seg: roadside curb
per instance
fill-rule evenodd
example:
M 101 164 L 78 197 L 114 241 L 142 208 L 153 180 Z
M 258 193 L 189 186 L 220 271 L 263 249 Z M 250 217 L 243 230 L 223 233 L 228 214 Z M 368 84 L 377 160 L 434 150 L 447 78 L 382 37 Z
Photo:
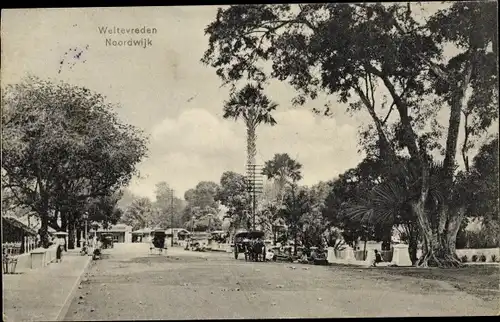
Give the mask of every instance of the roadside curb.
M 79 276 L 75 282 L 62 307 L 59 312 L 57 316 L 56 321 L 64 321 L 64 318 L 68 312 L 73 299 L 77 293 L 78 287 L 83 277 L 87 272 L 89 268 L 92 261 L 92 257 L 91 256 L 87 256 L 87 261 L 84 266 Z

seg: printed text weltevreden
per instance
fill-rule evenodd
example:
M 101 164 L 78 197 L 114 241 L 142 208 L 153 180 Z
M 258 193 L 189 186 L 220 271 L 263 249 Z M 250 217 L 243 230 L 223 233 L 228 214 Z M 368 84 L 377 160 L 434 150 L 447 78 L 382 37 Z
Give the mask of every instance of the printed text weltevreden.
M 150 28 L 145 26 L 141 27 L 129 27 L 125 28 L 119 27 L 108 27 L 102 26 L 98 27 L 99 33 L 108 36 L 105 40 L 105 45 L 115 47 L 140 47 L 144 48 L 152 46 L 152 39 L 148 37 L 140 38 L 132 38 L 124 39 L 122 38 L 118 39 L 111 36 L 118 35 L 149 35 L 158 33 L 156 28 Z

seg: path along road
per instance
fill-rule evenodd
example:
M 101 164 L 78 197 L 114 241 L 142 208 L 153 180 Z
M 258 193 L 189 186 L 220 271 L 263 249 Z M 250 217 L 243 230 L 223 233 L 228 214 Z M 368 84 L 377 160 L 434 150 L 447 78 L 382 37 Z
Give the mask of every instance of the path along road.
M 236 260 L 229 253 L 195 253 L 176 248 L 168 249 L 167 256 L 149 255 L 148 244 L 122 244 L 113 249 L 108 257 L 93 265 L 72 303 L 64 320 L 180 319 L 244 318 L 317 317 L 444 316 L 479 315 L 498 314 L 498 306 L 457 290 L 447 283 L 406 277 L 386 279 L 379 279 L 368 271 L 354 268 L 313 266 L 283 263 L 255 263 Z

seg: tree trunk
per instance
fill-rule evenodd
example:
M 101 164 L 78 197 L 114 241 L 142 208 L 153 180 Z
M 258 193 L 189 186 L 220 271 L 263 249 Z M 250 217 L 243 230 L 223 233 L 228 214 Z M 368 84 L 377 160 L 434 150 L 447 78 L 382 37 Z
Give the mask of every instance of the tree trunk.
M 415 224 L 409 223 L 405 225 L 407 226 L 408 239 L 408 243 L 409 247 L 408 250 L 410 259 L 412 263 L 412 265 L 416 265 L 418 261 L 418 256 L 417 256 L 419 237 L 418 232 L 418 228 Z
M 68 227 L 68 248 L 71 249 L 75 249 L 75 223 L 72 219 Z
M 297 240 L 298 240 L 297 236 L 298 234 L 297 229 L 295 229 L 294 234 L 294 254 L 296 257 L 297 253 Z
M 81 247 L 81 243 L 80 241 L 82 237 L 82 230 L 79 224 L 76 228 L 76 244 L 79 249 Z
M 66 232 L 68 232 L 68 213 L 66 210 L 62 210 L 60 213 L 61 219 L 61 231 Z M 64 238 L 66 242 L 64 244 L 64 251 L 67 251 L 68 244 L 67 239 L 69 238 L 65 237 Z
M 464 218 L 465 210 L 462 206 L 457 212 L 457 214 L 450 216 L 447 224 L 447 228 L 446 243 L 448 246 L 450 252 L 455 258 L 455 259 L 459 260 L 456 254 L 456 241 L 459 229 Z
M 455 246 L 450 246 L 456 242 L 456 235 L 458 231 L 456 226 L 460 227 L 459 220 L 459 216 L 451 216 L 452 220 L 449 221 L 448 226 L 452 231 L 447 230 L 440 232 L 439 227 L 433 228 L 429 225 L 425 223 L 425 219 L 428 222 L 424 207 L 417 203 L 413 208 L 419 219 L 420 225 L 422 231 L 424 247 L 422 255 L 417 262 L 417 266 L 422 267 L 430 267 L 453 268 L 462 266 L 462 265 L 455 251 Z M 445 215 L 443 210 L 439 215 L 440 219 Z M 425 218 L 423 223 L 421 222 L 421 218 Z
M 40 212 L 41 222 L 40 235 L 41 243 L 43 248 L 48 248 L 49 246 L 48 224 L 48 211 L 45 209 Z
M 256 150 L 256 126 L 253 124 L 247 124 L 247 165 L 251 165 L 255 164 Z
M 363 254 L 363 260 L 366 260 L 366 249 L 367 245 L 367 241 L 366 237 L 364 241 Z

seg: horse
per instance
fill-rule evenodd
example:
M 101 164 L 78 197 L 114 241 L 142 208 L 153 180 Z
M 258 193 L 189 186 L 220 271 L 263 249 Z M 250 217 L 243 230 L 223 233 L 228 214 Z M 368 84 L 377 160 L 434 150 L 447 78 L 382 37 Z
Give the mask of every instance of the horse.
M 262 261 L 265 261 L 265 245 L 263 241 L 259 240 L 253 240 L 248 243 L 247 248 L 247 252 L 248 258 L 249 260 L 258 262 L 259 260 L 259 255 L 262 255 Z

